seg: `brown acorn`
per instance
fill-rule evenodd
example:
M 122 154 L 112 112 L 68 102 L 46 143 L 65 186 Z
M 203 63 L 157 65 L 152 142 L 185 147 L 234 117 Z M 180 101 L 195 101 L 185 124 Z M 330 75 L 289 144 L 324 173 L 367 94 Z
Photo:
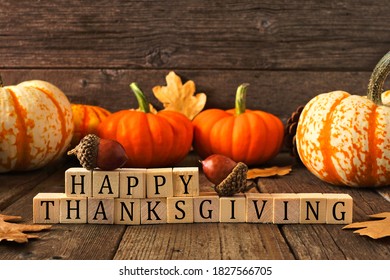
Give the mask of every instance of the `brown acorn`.
M 69 155 L 76 155 L 82 167 L 91 170 L 95 168 L 99 168 L 107 171 L 122 167 L 127 162 L 128 158 L 126 154 L 125 150 L 122 145 L 118 142 L 114 140 L 106 139 L 102 139 L 97 136 L 93 134 L 89 134 L 82 139 L 78 145 L 67 153 Z
M 214 188 L 219 196 L 231 196 L 235 194 L 235 193 L 244 192 L 248 189 L 247 182 L 247 173 L 248 169 L 247 165 L 241 162 L 237 163 L 228 157 L 219 154 L 215 154 L 210 156 L 201 162 L 203 171 L 207 179 L 211 182 L 215 184 Z

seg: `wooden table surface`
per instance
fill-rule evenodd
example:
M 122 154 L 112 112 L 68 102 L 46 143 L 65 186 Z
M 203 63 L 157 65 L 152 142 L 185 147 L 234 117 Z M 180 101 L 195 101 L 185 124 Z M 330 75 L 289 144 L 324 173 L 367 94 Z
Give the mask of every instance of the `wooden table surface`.
M 342 230 L 342 225 L 299 225 L 254 224 L 244 223 L 235 224 L 222 223 L 203 224 L 173 224 L 126 226 L 122 225 L 56 224 L 48 231 L 38 233 L 40 239 L 31 240 L 24 245 L 11 242 L 0 242 L 0 260 L 27 259 L 70 259 L 74 260 L 89 259 L 129 259 L 133 260 L 148 259 L 165 259 L 169 260 L 182 259 L 214 259 L 219 260 L 242 259 L 304 259 L 322 260 L 327 259 L 390 259 L 390 237 L 376 240 L 354 234 L 352 230 Z M 261 192 L 279 193 L 284 192 L 303 192 L 348 193 L 354 198 L 353 210 L 354 222 L 369 219 L 368 215 L 381 212 L 390 211 L 390 203 L 385 197 L 390 193 L 388 187 L 377 190 L 335 187 L 325 183 L 316 178 L 304 167 L 298 164 L 286 154 L 280 154 L 271 164 L 284 165 L 293 164 L 293 172 L 283 177 L 263 178 L 256 183 Z M 64 171 L 77 163 L 65 160 L 57 164 L 37 171 L 0 175 L 0 209 L 2 214 L 21 215 L 24 223 L 32 224 L 32 207 L 33 197 L 40 192 L 64 192 Z M 181 165 L 197 166 L 197 156 L 192 153 Z M 200 180 L 201 188 L 206 191 L 211 185 L 201 173 Z

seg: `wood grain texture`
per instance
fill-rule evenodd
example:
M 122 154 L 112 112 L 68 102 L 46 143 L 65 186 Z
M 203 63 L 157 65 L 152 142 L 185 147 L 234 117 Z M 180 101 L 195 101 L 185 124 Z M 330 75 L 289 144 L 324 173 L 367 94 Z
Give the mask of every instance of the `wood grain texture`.
M 197 87 L 196 91 L 206 93 L 207 97 L 206 108 L 212 108 L 229 109 L 234 107 L 235 92 L 240 83 L 249 83 L 247 94 L 247 108 L 267 111 L 281 118 L 284 122 L 298 106 L 305 104 L 312 98 L 318 94 L 335 90 L 344 90 L 352 94 L 365 95 L 370 73 L 366 72 L 327 72 L 305 71 L 255 71 L 185 70 L 181 70 L 176 73 L 181 76 L 183 81 L 190 79 L 194 81 Z M 133 108 L 137 108 L 136 100 L 128 85 L 134 81 L 138 82 L 150 101 L 157 108 L 161 110 L 162 106 L 152 93 L 152 87 L 156 85 L 166 85 L 165 77 L 169 70 L 114 70 L 110 69 L 96 70 L 89 69 L 83 70 L 45 69 L 47 70 L 3 70 L 1 73 L 5 84 L 16 84 L 24 80 L 39 79 L 48 81 L 56 85 L 67 95 L 71 102 L 101 106 L 112 111 Z
M 89 2 L 79 0 L 65 1 L 23 1 L 1 0 L 0 5 L 1 12 L 0 56 L 2 60 L 1 68 L 97 68 L 168 69 L 285 69 L 304 70 L 309 69 L 366 70 L 371 69 L 384 53 L 388 51 L 390 39 L 388 16 L 390 9 L 387 0 L 377 0 L 375 4 L 365 1 L 286 1 L 282 0 L 272 1 L 243 0 L 239 1 L 140 1 L 100 0 Z

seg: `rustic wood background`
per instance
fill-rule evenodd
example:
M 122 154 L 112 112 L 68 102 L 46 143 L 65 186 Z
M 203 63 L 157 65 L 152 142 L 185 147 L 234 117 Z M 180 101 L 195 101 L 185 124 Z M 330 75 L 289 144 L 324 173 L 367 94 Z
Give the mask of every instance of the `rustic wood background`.
M 184 80 L 191 79 L 195 81 L 198 92 L 205 92 L 208 97 L 206 107 L 229 108 L 233 106 L 235 90 L 240 83 L 247 82 L 251 84 L 248 95 L 248 108 L 266 110 L 277 115 L 284 121 L 294 109 L 319 93 L 342 89 L 355 94 L 364 95 L 370 74 L 377 61 L 390 49 L 390 6 L 388 0 L 366 1 L 321 1 L 317 0 L 303 1 L 270 0 L 266 1 L 178 1 L 136 1 L 104 0 L 86 1 L 76 0 L 64 1 L 0 0 L 0 71 L 5 84 L 14 84 L 27 79 L 42 79 L 53 83 L 63 90 L 72 102 L 99 105 L 113 111 L 137 106 L 128 86 L 131 82 L 137 81 L 147 94 L 154 105 L 161 107 L 150 91 L 154 85 L 165 85 L 165 75 L 171 70 L 176 71 Z

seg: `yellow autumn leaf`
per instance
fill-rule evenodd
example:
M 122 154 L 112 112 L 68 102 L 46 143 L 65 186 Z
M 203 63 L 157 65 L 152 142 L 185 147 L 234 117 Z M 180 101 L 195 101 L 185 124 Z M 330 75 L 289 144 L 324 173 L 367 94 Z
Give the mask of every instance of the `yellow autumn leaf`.
M 291 166 L 277 167 L 279 166 L 272 166 L 274 167 L 264 168 L 257 168 L 249 169 L 247 175 L 247 179 L 254 179 L 260 177 L 269 177 L 278 175 L 279 176 L 283 176 L 288 174 L 291 172 L 292 168 Z
M 390 236 L 390 212 L 382 212 L 384 213 L 373 214 L 375 215 L 370 215 L 369 217 L 378 219 L 382 219 L 380 220 L 374 220 L 362 222 L 358 222 L 350 224 L 342 228 L 345 229 L 359 229 L 353 232 L 355 233 L 368 236 L 374 239 Z
M 195 94 L 196 91 L 195 84 L 192 80 L 187 81 L 183 86 L 181 78 L 174 72 L 172 70 L 166 77 L 167 86 L 156 86 L 152 89 L 155 96 L 160 102 L 162 102 L 165 109 L 166 110 L 176 111 L 181 113 L 191 120 L 200 112 L 202 111 L 205 105 L 207 99 L 205 93 L 199 93 Z

